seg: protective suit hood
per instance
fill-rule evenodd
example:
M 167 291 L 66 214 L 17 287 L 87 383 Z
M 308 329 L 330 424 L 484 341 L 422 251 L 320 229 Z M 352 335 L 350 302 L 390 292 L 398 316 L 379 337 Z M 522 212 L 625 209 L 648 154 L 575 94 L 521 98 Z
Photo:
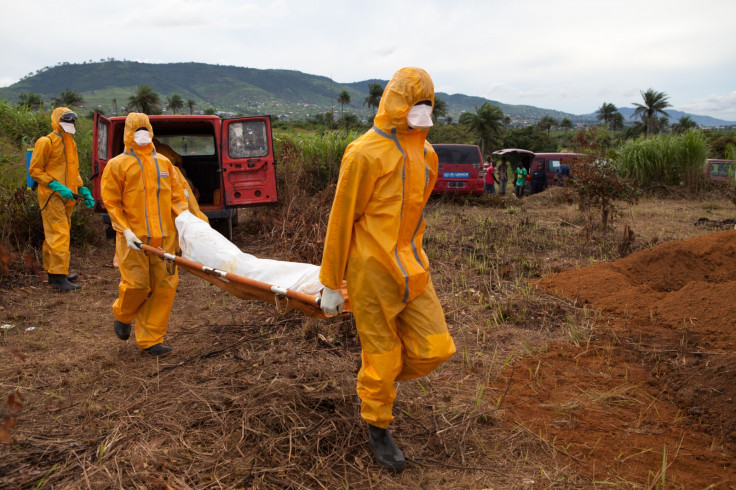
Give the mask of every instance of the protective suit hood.
M 129 113 L 125 120 L 124 139 L 125 149 L 129 152 L 131 148 L 139 148 L 134 142 L 134 134 L 137 129 L 144 127 L 150 132 L 151 138 L 154 138 L 154 133 L 148 117 L 145 113 Z
M 60 122 L 62 115 L 69 112 L 73 112 L 72 110 L 66 107 L 57 107 L 52 111 L 51 118 L 52 128 L 54 132 L 61 134 L 66 133 L 62 129 Z
M 425 70 L 415 67 L 406 67 L 397 71 L 384 89 L 374 121 L 374 126 L 389 133 L 393 127 L 400 131 L 410 131 L 406 120 L 409 110 L 417 103 L 424 100 L 430 100 L 434 107 L 434 87 L 430 76 Z

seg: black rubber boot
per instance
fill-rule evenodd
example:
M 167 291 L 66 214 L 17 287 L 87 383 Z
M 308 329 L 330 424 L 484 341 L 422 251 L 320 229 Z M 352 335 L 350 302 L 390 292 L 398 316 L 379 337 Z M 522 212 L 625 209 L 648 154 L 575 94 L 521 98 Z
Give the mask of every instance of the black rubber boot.
M 131 323 L 125 323 L 115 320 L 114 323 L 114 330 L 117 337 L 121 340 L 126 340 L 130 337 L 131 327 Z
M 391 471 L 399 472 L 404 469 L 406 461 L 401 451 L 394 442 L 390 433 L 389 429 L 383 429 L 369 424 L 369 444 L 373 452 L 375 458 L 379 465 Z
M 71 273 L 66 276 L 68 281 L 77 281 L 75 280 L 79 277 L 77 273 Z
M 143 350 L 143 352 L 150 355 L 159 356 L 165 355 L 171 352 L 172 350 L 171 346 L 166 346 L 162 344 L 156 344 L 152 346 Z
M 81 286 L 71 283 L 67 278 L 66 274 L 49 274 L 49 284 L 62 292 L 66 292 L 81 289 Z

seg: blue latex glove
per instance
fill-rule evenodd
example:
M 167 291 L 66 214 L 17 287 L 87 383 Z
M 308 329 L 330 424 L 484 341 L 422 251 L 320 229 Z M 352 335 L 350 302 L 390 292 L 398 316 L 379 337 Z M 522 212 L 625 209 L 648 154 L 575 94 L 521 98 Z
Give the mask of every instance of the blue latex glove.
M 72 191 L 67 187 L 57 181 L 53 181 L 49 183 L 49 188 L 53 191 L 57 191 L 62 199 L 70 200 L 74 198 Z
M 82 196 L 84 199 L 84 203 L 87 209 L 94 207 L 95 203 L 95 201 L 89 190 L 85 187 L 80 187 L 78 190 L 78 194 Z

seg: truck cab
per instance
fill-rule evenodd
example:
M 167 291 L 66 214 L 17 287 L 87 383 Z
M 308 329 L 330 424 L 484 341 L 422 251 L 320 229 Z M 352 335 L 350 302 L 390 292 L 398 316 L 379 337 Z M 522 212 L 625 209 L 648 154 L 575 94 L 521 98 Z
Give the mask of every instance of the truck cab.
M 237 208 L 273 204 L 277 202 L 276 180 L 270 116 L 263 116 L 223 119 L 214 115 L 150 115 L 149 119 L 154 132 L 154 145 L 166 145 L 181 158 L 180 167 L 190 181 L 201 210 L 208 218 L 212 226 L 231 241 L 232 228 L 237 222 Z M 92 164 L 92 191 L 94 199 L 101 201 L 100 180 L 105 167 L 110 160 L 124 151 L 123 136 L 126 116 L 108 118 L 95 113 L 93 133 Z M 94 209 L 103 214 L 103 221 L 109 225 L 111 220 L 99 202 Z

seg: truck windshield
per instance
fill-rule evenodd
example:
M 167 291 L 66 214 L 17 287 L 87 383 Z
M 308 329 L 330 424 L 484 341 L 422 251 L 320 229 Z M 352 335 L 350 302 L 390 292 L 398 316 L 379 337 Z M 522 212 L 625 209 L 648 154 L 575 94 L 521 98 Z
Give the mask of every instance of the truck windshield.
M 438 157 L 438 162 L 441 164 L 471 164 L 477 168 L 480 164 L 480 154 L 477 147 L 468 145 L 469 146 L 463 146 L 459 145 L 455 146 L 438 146 L 434 147 Z
M 172 135 L 158 136 L 157 134 L 156 139 L 172 148 L 178 154 L 184 156 L 208 156 L 215 155 L 215 143 L 214 136 L 210 135 Z

